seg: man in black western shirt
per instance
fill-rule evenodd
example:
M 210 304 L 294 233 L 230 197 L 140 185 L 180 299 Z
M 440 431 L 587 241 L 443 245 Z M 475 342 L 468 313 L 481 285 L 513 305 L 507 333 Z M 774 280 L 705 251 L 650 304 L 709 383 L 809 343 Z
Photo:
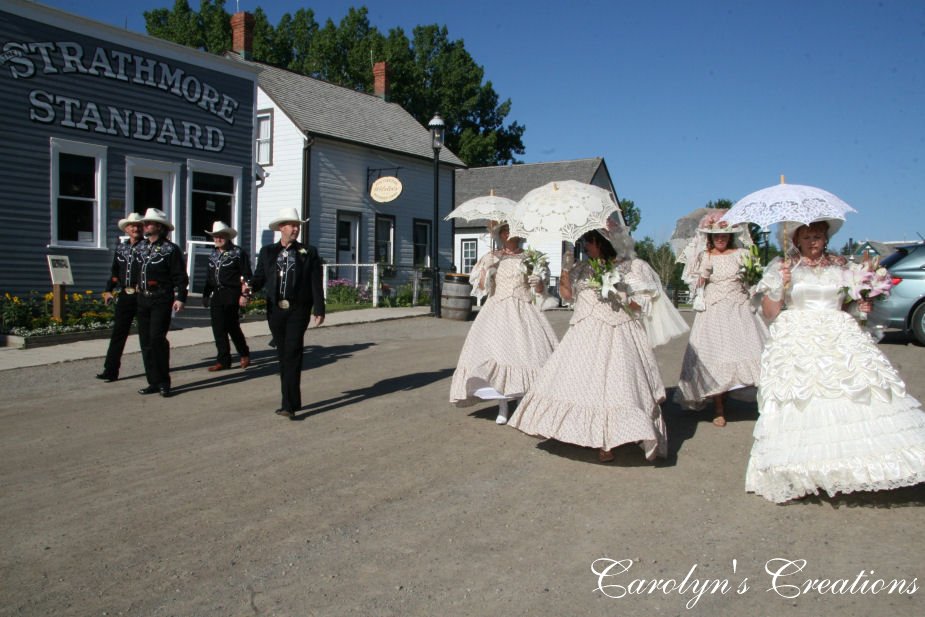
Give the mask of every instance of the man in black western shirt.
M 322 280 L 322 263 L 316 249 L 297 242 L 302 222 L 295 207 L 279 210 L 279 216 L 269 224 L 269 228 L 282 234 L 279 241 L 261 248 L 253 278 L 245 289 L 246 294 L 266 288 L 268 324 L 277 346 L 280 374 L 282 401 L 276 413 L 293 419 L 302 406 L 300 384 L 305 333 L 310 321 L 317 327 L 325 321 L 325 307 Z
M 111 268 L 111 275 L 102 294 L 105 305 L 113 301 L 113 289 L 119 288 L 120 292 L 116 300 L 113 330 L 103 369 L 96 377 L 107 382 L 112 382 L 118 379 L 124 347 L 137 311 L 138 262 L 135 258 L 135 252 L 143 238 L 143 227 L 141 214 L 133 212 L 118 222 L 119 229 L 128 236 L 128 240 L 118 245 L 115 251 Z
M 136 252 L 139 265 L 138 327 L 141 350 L 148 386 L 139 390 L 139 394 L 151 394 L 159 392 L 164 397 L 170 396 L 169 357 L 170 352 L 169 343 L 166 337 L 170 325 L 172 314 L 181 311 L 187 299 L 188 278 L 181 249 L 166 238 L 174 228 L 161 210 L 149 207 L 143 218 L 145 240 L 139 246 Z
M 203 294 L 203 305 L 209 308 L 213 333 L 217 351 L 217 362 L 207 369 L 211 372 L 223 370 L 231 367 L 229 335 L 240 357 L 240 365 L 243 370 L 250 365 L 248 346 L 240 325 L 239 309 L 247 303 L 242 294 L 242 281 L 251 280 L 251 267 L 248 255 L 242 248 L 234 244 L 233 240 L 237 235 L 237 231 L 220 220 L 213 223 L 212 231 L 205 232 L 213 237 L 215 247 L 209 258 L 207 279 Z

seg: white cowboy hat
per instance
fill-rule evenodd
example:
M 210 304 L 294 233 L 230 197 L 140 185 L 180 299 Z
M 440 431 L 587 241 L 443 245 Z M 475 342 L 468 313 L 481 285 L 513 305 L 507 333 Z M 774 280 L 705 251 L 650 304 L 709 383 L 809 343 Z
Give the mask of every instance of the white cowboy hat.
M 296 208 L 283 208 L 278 211 L 278 216 L 267 225 L 271 231 L 279 231 L 279 226 L 284 223 L 289 222 L 301 224 L 308 221 L 309 219 L 302 220 L 298 211 Z
M 233 228 L 227 225 L 222 221 L 215 221 L 213 224 L 212 231 L 205 230 L 205 233 L 211 236 L 224 236 L 230 239 L 234 239 L 239 233 Z
M 126 227 L 130 224 L 138 224 L 142 223 L 143 216 L 136 212 L 131 212 L 126 218 L 120 219 L 117 225 L 120 230 L 124 232 Z
M 148 208 L 146 211 L 144 216 L 141 220 L 142 223 L 150 223 L 148 222 L 158 223 L 165 226 L 170 231 L 174 231 L 174 225 L 170 223 L 165 214 L 162 210 L 155 208 Z

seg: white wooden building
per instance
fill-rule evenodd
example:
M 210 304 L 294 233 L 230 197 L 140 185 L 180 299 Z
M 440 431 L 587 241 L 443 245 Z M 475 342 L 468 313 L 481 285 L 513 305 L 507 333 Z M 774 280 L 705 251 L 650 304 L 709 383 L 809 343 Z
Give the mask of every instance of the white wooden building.
M 402 272 L 431 268 L 431 230 L 434 223 L 434 157 L 430 132 L 399 105 L 388 102 L 387 68 L 381 63 L 376 64 L 376 95 L 370 95 L 248 59 L 250 37 L 235 32 L 235 52 L 227 56 L 258 69 L 256 116 L 256 160 L 267 176 L 258 191 L 254 225 L 256 239 L 252 251 L 275 240 L 267 225 L 282 207 L 297 207 L 310 221 L 303 226 L 303 240 L 316 247 L 327 264 L 353 264 L 357 267 L 338 267 L 330 274 L 359 284 L 370 281 L 371 269 L 360 264 L 380 263 Z M 465 164 L 445 147 L 440 151 L 439 176 L 438 250 L 441 271 L 452 269 L 452 223 L 441 220 L 453 207 L 454 171 Z M 378 177 L 395 176 L 403 187 L 398 197 L 387 203 L 378 203 L 370 197 L 370 187 Z M 243 20 L 243 27 L 252 27 L 252 20 Z

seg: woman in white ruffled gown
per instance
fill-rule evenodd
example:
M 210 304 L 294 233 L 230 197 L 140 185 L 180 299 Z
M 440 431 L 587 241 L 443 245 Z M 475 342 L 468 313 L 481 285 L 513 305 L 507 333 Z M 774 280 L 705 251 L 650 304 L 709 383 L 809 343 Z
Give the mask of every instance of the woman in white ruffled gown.
M 658 277 L 646 262 L 628 255 L 616 262 L 623 281 L 618 287 L 624 291 L 603 298 L 600 287 L 590 285 L 594 271 L 586 260 L 567 271 L 564 263 L 559 292 L 564 300 L 574 302 L 574 313 L 567 333 L 518 407 L 509 425 L 529 434 L 598 449 L 601 462 L 614 459 L 611 449 L 626 443 L 639 443 L 648 459 L 667 456 L 667 436 L 660 405 L 665 398 L 665 391 L 644 322 L 657 302 L 665 303 Z M 616 258 L 615 251 L 598 231 L 585 235 L 585 250 L 590 258 Z M 674 320 L 656 320 L 657 336 L 674 337 L 688 330 L 679 314 Z
M 870 337 L 844 309 L 843 258 L 824 254 L 829 227 L 824 221 L 797 229 L 793 240 L 801 255 L 770 266 L 760 284 L 766 317 L 775 318 L 762 360 L 759 394 L 759 417 L 754 430 L 754 440 L 746 475 L 746 490 L 780 503 L 824 490 L 828 495 L 895 488 L 925 482 L 925 415 L 919 402 L 907 394 L 903 381 Z M 869 312 L 870 301 L 857 308 Z
M 508 401 L 522 398 L 559 341 L 547 319 L 534 304 L 533 289 L 541 293 L 546 282 L 535 274 L 528 276 L 522 267 L 525 257 L 518 239 L 509 237 L 508 226 L 504 224 L 495 232 L 505 248 L 486 254 L 475 266 L 471 281 L 489 296 L 478 312 L 465 341 L 451 383 L 450 402 L 458 406 L 468 406 L 483 400 L 497 400 L 499 404 L 498 424 L 506 424 L 508 417 Z
M 708 400 L 712 399 L 714 406 L 714 425 L 722 427 L 726 424 L 724 402 L 727 392 L 744 387 L 757 385 L 760 371 L 760 360 L 768 334 L 768 328 L 751 307 L 749 292 L 740 272 L 747 249 L 733 246 L 733 233 L 742 233 L 739 228 L 722 227 L 722 222 L 709 220 L 707 215 L 698 228 L 698 234 L 705 236 L 703 248 L 685 270 L 692 272 L 694 286 L 700 287 L 704 303 L 703 310 L 696 313 L 683 363 L 675 398 L 687 409 L 704 409 Z

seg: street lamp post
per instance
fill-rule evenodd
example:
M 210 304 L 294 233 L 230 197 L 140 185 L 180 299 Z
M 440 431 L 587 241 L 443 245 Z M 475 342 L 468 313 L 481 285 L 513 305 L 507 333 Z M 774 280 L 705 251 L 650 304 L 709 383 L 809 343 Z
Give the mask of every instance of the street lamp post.
M 771 233 L 770 228 L 766 227 L 761 229 L 759 233 L 763 244 L 764 259 L 764 263 L 766 266 L 768 262 L 769 250 L 769 238 Z
M 428 125 L 431 133 L 434 156 L 433 168 L 434 172 L 433 211 L 431 257 L 432 287 L 431 301 L 433 314 L 437 318 L 441 318 L 440 305 L 440 285 L 439 252 L 438 248 L 439 234 L 438 230 L 439 220 L 439 155 L 444 143 L 445 129 L 445 124 L 439 113 L 435 113 Z

